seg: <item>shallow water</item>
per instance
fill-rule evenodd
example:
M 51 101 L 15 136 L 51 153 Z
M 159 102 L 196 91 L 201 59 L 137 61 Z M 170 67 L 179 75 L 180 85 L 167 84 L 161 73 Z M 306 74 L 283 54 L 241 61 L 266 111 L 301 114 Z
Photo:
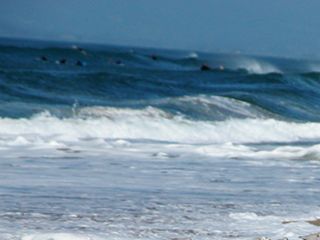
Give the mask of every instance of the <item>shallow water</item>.
M 0 238 L 5 240 L 142 239 L 253 239 L 261 237 L 298 239 L 299 236 L 317 232 L 319 228 L 304 221 L 320 218 L 320 141 L 319 102 L 320 92 L 317 62 L 232 55 L 210 54 L 110 47 L 87 45 L 82 51 L 67 44 L 3 41 L 0 50 L 0 170 Z M 225 71 L 215 69 L 205 72 L 199 70 L 202 62 L 214 67 L 223 64 Z M 58 64 L 58 59 L 67 58 L 67 64 Z M 75 66 L 77 60 L 83 61 L 83 66 Z M 47 61 L 41 61 L 40 56 L 46 56 Z M 156 61 L 151 58 L 152 53 L 157 56 Z M 286 225 L 283 221 L 295 221 Z

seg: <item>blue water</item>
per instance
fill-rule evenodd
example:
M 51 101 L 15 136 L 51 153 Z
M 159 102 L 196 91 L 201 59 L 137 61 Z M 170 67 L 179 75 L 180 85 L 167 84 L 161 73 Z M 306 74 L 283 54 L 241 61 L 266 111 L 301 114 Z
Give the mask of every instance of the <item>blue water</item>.
M 252 239 L 262 237 L 298 239 L 301 235 L 317 232 L 318 228 L 305 222 L 320 217 L 319 197 L 320 169 L 320 62 L 305 60 L 250 56 L 235 54 L 212 54 L 188 51 L 176 51 L 122 47 L 8 40 L 3 38 L 0 42 L 0 186 L 0 238 L 5 240 L 134 239 Z M 211 68 L 207 71 L 200 71 L 203 63 Z M 286 225 L 282 221 L 296 221 Z

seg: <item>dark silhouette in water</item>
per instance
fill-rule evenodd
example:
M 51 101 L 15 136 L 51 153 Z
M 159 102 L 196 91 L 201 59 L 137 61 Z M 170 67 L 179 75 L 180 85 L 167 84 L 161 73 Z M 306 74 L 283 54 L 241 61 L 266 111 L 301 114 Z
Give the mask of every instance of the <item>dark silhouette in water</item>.
M 158 57 L 157 56 L 153 54 L 153 55 L 150 56 L 152 60 L 158 60 Z
M 213 70 L 218 71 L 222 71 L 224 70 L 224 66 L 222 65 L 217 66 L 219 67 L 215 67 L 213 68 L 206 64 L 202 64 L 200 68 L 201 71 L 208 71 Z
M 82 66 L 80 67 L 84 66 L 84 63 L 82 61 L 78 60 L 77 60 L 75 64 L 77 66 Z
M 67 63 L 67 60 L 63 58 L 63 59 L 58 60 L 56 63 L 59 64 L 63 65 Z
M 75 45 L 71 47 L 73 48 L 73 49 L 78 51 L 84 55 L 87 55 L 87 52 L 82 48 L 78 46 Z
M 200 70 L 203 71 L 207 71 L 211 70 L 211 67 L 206 64 L 202 64 Z
M 118 65 L 122 66 L 125 64 L 121 61 L 123 60 L 117 59 L 117 60 L 110 58 L 108 59 L 108 63 L 114 65 Z
M 116 60 L 115 64 L 116 63 L 118 65 L 123 65 L 122 61 L 120 60 Z
M 49 60 L 48 59 L 46 56 L 42 56 L 41 55 L 40 60 L 45 62 Z

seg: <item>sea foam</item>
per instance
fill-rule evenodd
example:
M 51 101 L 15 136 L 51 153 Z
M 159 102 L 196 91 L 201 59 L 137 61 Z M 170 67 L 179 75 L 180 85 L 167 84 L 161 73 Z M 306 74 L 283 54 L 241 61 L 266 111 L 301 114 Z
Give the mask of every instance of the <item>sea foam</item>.
M 247 118 L 245 119 L 229 119 L 222 121 L 197 121 L 185 118 L 185 116 L 173 115 L 157 108 L 149 107 L 140 110 L 111 108 L 107 107 L 94 107 L 81 110 L 78 116 L 67 118 L 59 118 L 47 112 L 35 115 L 30 118 L 13 119 L 9 118 L 1 118 L 0 123 L 1 145 L 14 141 L 15 144 L 26 144 L 31 141 L 35 142 L 45 138 L 48 141 L 81 141 L 82 139 L 91 138 L 114 139 L 118 138 L 125 139 L 144 139 L 176 142 L 185 143 L 224 143 L 228 142 L 237 143 L 289 142 L 300 141 L 312 141 L 320 139 L 320 123 L 310 123 L 312 122 L 301 123 L 289 122 L 272 119 Z

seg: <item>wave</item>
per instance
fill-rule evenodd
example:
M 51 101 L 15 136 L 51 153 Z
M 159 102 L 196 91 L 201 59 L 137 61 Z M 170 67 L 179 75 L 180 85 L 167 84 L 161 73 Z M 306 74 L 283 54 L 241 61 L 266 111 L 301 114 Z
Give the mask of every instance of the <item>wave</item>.
M 305 66 L 304 65 L 305 71 L 303 72 L 308 73 L 320 73 L 320 63 L 318 62 L 313 62 L 311 63 L 306 63 L 304 64 Z
M 158 107 L 166 107 L 170 109 L 176 109 L 177 113 L 181 113 L 185 116 L 195 116 L 192 118 L 196 119 L 209 120 L 213 121 L 224 120 L 232 118 L 264 118 L 272 116 L 276 117 L 271 113 L 263 109 L 248 102 L 243 101 L 228 97 L 218 96 L 199 95 L 195 96 L 186 96 L 170 98 L 165 98 L 160 100 L 150 101 L 151 104 Z
M 194 121 L 223 121 L 233 118 L 269 118 L 296 121 L 320 121 L 320 89 L 318 73 L 300 73 L 287 71 L 298 67 L 300 62 L 291 60 L 277 59 L 238 55 L 193 53 L 187 52 L 173 52 L 149 49 L 104 48 L 74 47 L 70 46 L 49 46 L 45 48 L 11 47 L 0 46 L 2 51 L 0 55 L 0 117 L 30 118 L 34 114 L 47 109 L 61 117 L 69 117 L 70 108 L 75 102 L 82 106 L 91 107 L 95 106 L 134 109 L 141 109 L 151 106 L 173 115 L 182 115 L 187 119 Z M 211 66 L 213 71 L 200 72 L 200 66 L 205 63 Z M 67 61 L 63 64 L 55 64 L 55 60 L 63 59 Z M 79 60 L 87 63 L 80 66 L 74 64 Z M 214 68 L 221 65 L 225 66 L 224 70 Z M 304 62 L 304 66 L 310 65 L 310 62 Z M 45 60 L 41 60 L 41 56 L 45 56 Z
M 227 143 L 220 145 L 210 145 L 198 147 L 195 152 L 213 157 L 218 157 L 240 159 L 258 159 L 262 160 L 269 159 L 303 160 L 307 159 L 314 160 L 320 160 L 320 144 L 316 144 L 311 146 L 282 146 L 270 148 L 270 145 L 268 148 L 264 149 L 260 147 L 232 144 L 234 143 Z
M 199 57 L 198 53 L 194 52 L 190 52 L 186 57 L 186 58 L 191 59 L 198 59 Z
M 236 69 L 243 69 L 252 74 L 261 74 L 278 73 L 282 73 L 282 71 L 277 67 L 270 63 L 265 61 L 247 57 L 246 58 L 242 57 L 238 60 L 236 60 L 235 66 L 236 64 Z
M 183 51 L 164 51 L 153 49 L 141 49 L 105 46 L 99 46 L 91 45 L 81 46 L 69 44 L 51 45 L 45 46 L 45 44 L 32 45 L 24 44 L 20 46 L 16 45 L 0 45 L 1 52 L 5 55 L 0 56 L 5 64 L 9 59 L 20 66 L 24 65 L 26 67 L 38 68 L 44 66 L 41 57 L 45 56 L 47 60 L 45 66 L 47 68 L 51 66 L 56 66 L 55 62 L 60 59 L 64 58 L 68 61 L 63 68 L 64 70 L 68 66 L 74 66 L 74 63 L 80 60 L 88 64 L 87 69 L 92 67 L 100 69 L 109 66 L 115 67 L 119 66 L 134 67 L 150 69 L 174 70 L 187 71 L 198 69 L 199 71 L 201 64 L 208 63 L 213 68 L 217 68 L 220 66 L 233 71 L 244 70 L 251 74 L 261 74 L 291 72 L 318 72 L 320 66 L 318 61 L 297 60 L 293 59 L 270 58 L 237 54 L 213 54 Z M 16 54 L 19 58 L 13 58 Z
M 40 139 L 48 142 L 52 141 L 61 142 L 74 142 L 81 141 L 85 139 L 143 139 L 197 144 L 200 143 L 221 144 L 230 142 L 235 143 L 291 142 L 302 141 L 318 141 L 320 138 L 320 123 L 297 123 L 281 121 L 273 119 L 231 119 L 223 121 L 214 122 L 210 121 L 195 121 L 187 119 L 181 115 L 173 115 L 158 109 L 150 107 L 141 110 L 107 108 L 85 108 L 80 111 L 78 116 L 67 118 L 59 118 L 54 116 L 47 112 L 35 115 L 29 119 L 14 119 L 4 118 L 0 119 L 0 132 L 1 138 L 0 142 L 3 147 L 12 141 L 19 144 L 36 142 Z

